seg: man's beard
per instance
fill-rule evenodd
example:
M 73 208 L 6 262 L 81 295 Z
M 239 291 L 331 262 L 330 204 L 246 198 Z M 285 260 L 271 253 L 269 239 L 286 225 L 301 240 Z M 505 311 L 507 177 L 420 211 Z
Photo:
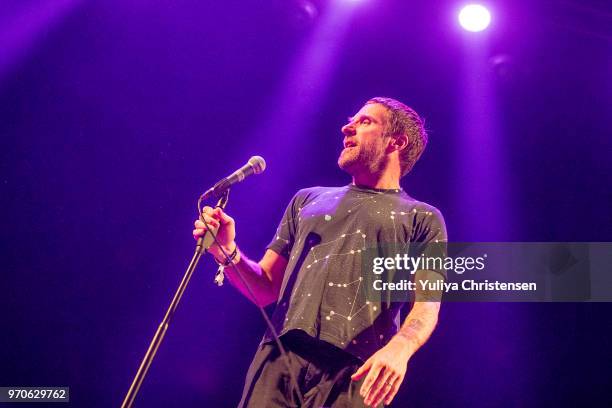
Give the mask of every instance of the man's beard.
M 339 156 L 338 161 L 338 165 L 342 170 L 346 171 L 351 175 L 351 169 L 359 163 L 360 155 L 360 148 L 357 146 L 343 149 Z
M 338 159 L 338 166 L 349 174 L 353 176 L 361 172 L 365 171 L 369 173 L 374 173 L 379 172 L 382 167 L 383 163 L 381 159 L 382 154 L 372 149 L 365 149 L 360 146 L 355 146 L 347 149 L 343 149 Z

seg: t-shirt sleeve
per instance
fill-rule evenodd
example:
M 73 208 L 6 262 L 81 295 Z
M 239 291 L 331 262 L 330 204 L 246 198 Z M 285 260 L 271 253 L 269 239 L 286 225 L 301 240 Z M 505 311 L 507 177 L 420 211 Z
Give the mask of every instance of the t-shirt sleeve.
M 292 199 L 286 209 L 279 225 L 278 226 L 274 237 L 270 243 L 266 248 L 272 250 L 287 259 L 289 259 L 289 255 L 293 247 L 297 231 L 299 212 L 299 204 L 301 201 L 301 196 L 299 191 Z
M 426 210 L 419 212 L 412 242 L 416 243 L 416 256 L 422 255 L 430 260 L 427 264 L 427 270 L 431 270 L 440 273 L 446 280 L 447 272 L 443 266 L 447 253 L 447 242 L 448 240 L 446 227 L 444 219 L 440 211 L 434 207 L 430 207 Z M 437 261 L 430 261 L 434 259 L 440 259 Z

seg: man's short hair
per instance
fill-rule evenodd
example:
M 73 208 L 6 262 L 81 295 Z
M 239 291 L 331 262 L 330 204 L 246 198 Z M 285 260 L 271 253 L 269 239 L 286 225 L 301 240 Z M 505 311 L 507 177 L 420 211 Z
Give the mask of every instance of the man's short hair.
M 400 153 L 401 177 L 409 173 L 422 154 L 427 144 L 428 138 L 426 130 L 424 126 L 424 121 L 413 109 L 394 99 L 385 97 L 376 97 L 367 101 L 367 104 L 381 104 L 388 110 L 389 116 L 385 128 L 385 136 L 392 136 L 404 134 L 408 137 L 408 145 Z

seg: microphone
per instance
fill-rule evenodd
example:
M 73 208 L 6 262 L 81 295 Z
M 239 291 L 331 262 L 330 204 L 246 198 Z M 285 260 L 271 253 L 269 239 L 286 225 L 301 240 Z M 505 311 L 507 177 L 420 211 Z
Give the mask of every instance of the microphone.
M 253 174 L 260 174 L 266 169 L 266 161 L 260 156 L 254 156 L 249 159 L 247 163 L 229 176 L 219 181 L 202 195 L 201 199 L 206 199 L 212 197 L 219 197 L 230 187 L 234 184 L 242 181 L 247 177 Z

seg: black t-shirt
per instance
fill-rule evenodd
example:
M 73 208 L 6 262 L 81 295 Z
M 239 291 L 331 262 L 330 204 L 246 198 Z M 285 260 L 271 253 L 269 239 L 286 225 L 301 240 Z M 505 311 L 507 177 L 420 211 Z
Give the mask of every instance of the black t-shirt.
M 402 190 L 377 190 L 351 185 L 341 187 L 317 187 L 300 190 L 293 198 L 287 208 L 274 238 L 268 248 L 288 259 L 279 299 L 272 317 L 273 324 L 280 335 L 298 329 L 317 339 L 327 342 L 364 360 L 387 343 L 399 328 L 401 303 L 368 301 L 365 295 L 362 262 L 366 251 L 378 249 L 382 255 L 394 256 L 393 251 L 414 243 L 446 242 L 447 238 L 443 217 L 436 208 L 413 199 Z M 272 341 L 271 334 L 266 332 L 263 342 Z

